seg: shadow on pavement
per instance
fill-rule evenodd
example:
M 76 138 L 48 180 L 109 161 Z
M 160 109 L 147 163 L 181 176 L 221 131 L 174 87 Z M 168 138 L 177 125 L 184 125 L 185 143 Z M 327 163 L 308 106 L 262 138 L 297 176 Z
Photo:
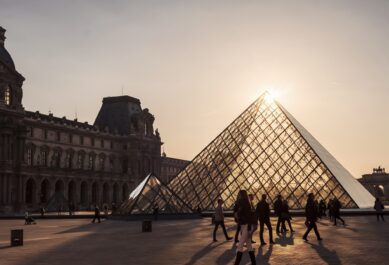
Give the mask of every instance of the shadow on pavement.
M 318 254 L 323 261 L 330 265 L 340 265 L 342 264 L 340 259 L 338 255 L 335 250 L 333 251 L 325 247 L 322 241 L 319 241 L 318 245 L 317 245 L 307 242 L 307 244 L 311 245 L 311 246 Z
M 257 258 L 257 262 L 259 262 L 259 264 L 268 265 L 270 265 L 269 261 L 272 254 L 273 249 L 273 245 L 271 244 L 270 244 L 266 252 L 264 251 L 264 247 L 260 247 L 258 250 Z
M 191 258 L 185 265 L 194 265 L 197 261 L 211 252 L 216 248 L 226 243 L 230 243 L 230 241 L 223 241 L 225 242 L 217 243 L 213 243 L 215 242 L 210 243 L 200 250 L 194 254 Z M 226 264 L 225 261 L 222 263 L 219 264 Z M 226 251 L 227 252 L 231 250 Z
M 280 245 L 284 247 L 288 245 L 294 245 L 294 235 L 291 233 L 288 234 L 290 235 L 283 234 L 282 233 L 278 234 L 279 237 L 275 239 L 275 243 Z
M 231 260 L 232 261 L 235 256 L 235 244 L 234 242 L 231 246 L 231 249 L 226 249 L 223 253 L 223 254 L 219 256 L 216 260 L 216 264 L 218 265 L 222 265 L 229 264 Z

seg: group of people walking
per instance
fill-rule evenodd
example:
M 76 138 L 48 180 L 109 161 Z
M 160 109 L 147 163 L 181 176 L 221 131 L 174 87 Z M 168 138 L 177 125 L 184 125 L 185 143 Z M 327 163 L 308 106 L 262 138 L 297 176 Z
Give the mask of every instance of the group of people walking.
M 259 237 L 261 245 L 266 245 L 263 234 L 266 225 L 269 233 L 269 243 L 274 245 L 273 236 L 273 231 L 270 219 L 270 206 L 267 200 L 266 194 L 263 194 L 258 204 L 254 207 L 253 202 L 254 196 L 247 194 L 246 190 L 240 190 L 233 211 L 235 220 L 237 224 L 237 228 L 235 236 L 235 241 L 237 244 L 237 252 L 234 264 L 240 264 L 243 254 L 244 247 L 246 247 L 252 264 L 256 264 L 256 260 L 252 244 L 256 242 L 252 240 L 252 235 L 258 228 L 259 221 Z M 313 230 L 318 241 L 322 240 L 316 224 L 318 219 L 322 217 L 326 210 L 323 212 L 320 203 L 315 200 L 313 193 L 309 193 L 305 209 L 306 220 L 305 224 L 307 228 L 302 238 L 307 242 L 309 233 Z M 291 223 L 291 215 L 289 211 L 288 201 L 284 199 L 279 194 L 274 203 L 274 212 L 277 217 L 276 234 L 289 232 L 295 233 Z M 216 235 L 219 226 L 222 227 L 226 240 L 234 239 L 228 235 L 224 222 L 223 206 L 223 202 L 220 198 L 215 213 L 215 225 L 213 233 L 213 240 L 217 242 Z M 341 204 L 335 197 L 331 205 L 333 220 L 336 223 L 337 218 L 345 224 L 343 219 L 340 216 L 340 210 Z

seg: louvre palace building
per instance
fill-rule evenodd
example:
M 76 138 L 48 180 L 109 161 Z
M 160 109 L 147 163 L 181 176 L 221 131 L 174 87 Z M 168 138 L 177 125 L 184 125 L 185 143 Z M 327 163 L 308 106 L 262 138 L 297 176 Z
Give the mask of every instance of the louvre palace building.
M 166 174 L 178 171 L 178 167 L 185 165 L 185 161 L 161 156 L 161 140 L 158 130 L 153 129 L 154 117 L 147 108 L 142 109 L 140 100 L 131 96 L 108 97 L 103 99 L 102 105 L 93 125 L 62 117 L 25 110 L 22 103 L 24 77 L 16 70 L 13 60 L 5 48 L 5 30 L 0 26 L 0 213 L 30 211 L 44 207 L 49 210 L 66 209 L 71 202 L 77 210 L 91 209 L 94 204 L 105 205 L 119 204 L 127 198 L 130 192 L 147 174 L 152 172 L 163 179 Z

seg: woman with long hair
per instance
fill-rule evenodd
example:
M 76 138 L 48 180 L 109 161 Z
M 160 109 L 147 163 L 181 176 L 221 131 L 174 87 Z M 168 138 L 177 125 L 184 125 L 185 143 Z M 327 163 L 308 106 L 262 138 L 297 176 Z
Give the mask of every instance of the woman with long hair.
M 236 215 L 238 223 L 241 228 L 241 237 L 238 244 L 237 249 L 236 259 L 234 264 L 239 265 L 242 258 L 244 245 L 245 243 L 251 260 L 251 265 L 255 265 L 256 263 L 254 252 L 252 245 L 251 239 L 255 223 L 256 223 L 256 219 L 255 215 L 252 210 L 249 198 L 246 190 L 240 190 L 238 196 L 236 203 Z

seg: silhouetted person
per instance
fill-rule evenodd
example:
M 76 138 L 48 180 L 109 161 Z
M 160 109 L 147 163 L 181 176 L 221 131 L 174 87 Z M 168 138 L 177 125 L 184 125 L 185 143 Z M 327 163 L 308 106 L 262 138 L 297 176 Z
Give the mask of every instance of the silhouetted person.
M 238 221 L 237 213 L 238 209 L 238 204 L 237 206 L 236 202 L 233 208 L 234 221 L 236 222 L 237 226 L 237 227 L 234 238 L 235 243 L 238 243 L 239 241 L 239 236 L 241 229 L 241 228 Z M 237 202 L 239 199 L 239 193 L 238 195 Z
M 330 199 L 327 206 L 328 210 L 329 217 L 330 221 L 333 221 L 334 214 L 333 213 L 333 201 L 334 200 Z
M 202 213 L 201 207 L 199 206 L 198 206 L 196 212 L 197 210 L 197 212 L 200 216 Z
M 222 206 L 223 202 L 222 199 L 218 199 L 217 204 L 218 202 L 218 205 L 215 210 L 215 225 L 213 233 L 213 241 L 216 242 L 217 242 L 216 235 L 219 225 L 221 226 L 226 239 L 226 240 L 230 240 L 232 239 L 227 233 L 224 222 L 224 214 Z
M 315 204 L 314 197 L 313 193 L 309 193 L 307 203 L 305 209 L 306 221 L 305 223 L 307 227 L 307 229 L 304 235 L 303 236 L 304 241 L 308 241 L 307 237 L 309 233 L 313 228 L 317 238 L 317 240 L 322 240 L 318 231 L 316 223 L 317 221 L 317 205 Z
M 109 209 L 107 204 L 105 204 L 103 208 L 104 208 L 104 214 L 106 219 L 108 219 Z
M 266 242 L 265 242 L 263 237 L 264 229 L 265 224 L 269 232 L 269 240 L 271 244 L 274 244 L 272 232 L 272 228 L 270 220 L 270 209 L 269 205 L 266 200 L 266 194 L 263 194 L 260 202 L 257 204 L 256 209 L 256 214 L 258 218 L 260 227 L 260 229 L 259 233 L 261 245 L 266 245 Z
M 382 221 L 385 221 L 384 216 L 383 209 L 384 211 L 384 206 L 383 204 L 377 196 L 374 206 L 375 211 L 376 210 L 377 221 L 381 220 L 378 218 L 381 217 Z
M 29 215 L 28 211 L 26 211 L 25 214 L 25 225 L 36 224 L 35 220 L 30 216 Z
M 62 207 L 61 203 L 58 207 L 58 216 L 60 216 L 62 211 Z
M 234 265 L 239 265 L 242 258 L 243 252 L 244 243 L 245 244 L 249 254 L 252 265 L 256 265 L 256 261 L 251 241 L 253 225 L 257 222 L 256 217 L 251 208 L 251 205 L 246 190 L 240 190 L 238 196 L 236 203 L 237 215 L 237 220 L 241 227 L 241 237 L 237 247 L 237 252 L 235 261 Z
M 159 207 L 156 205 L 155 204 L 153 211 L 154 220 L 157 221 L 158 219 L 159 211 Z
M 255 223 L 253 223 L 252 232 L 253 235 L 254 233 L 258 228 L 258 217 L 257 219 L 255 211 L 254 198 L 255 196 L 252 194 L 250 194 L 248 195 L 251 207 L 252 212 L 255 217 Z M 252 239 L 251 240 L 252 243 L 256 243 L 257 242 Z
M 287 222 L 290 230 L 292 233 L 295 232 L 292 227 L 291 222 L 292 217 L 291 216 L 289 211 L 289 207 L 287 199 L 283 200 L 282 209 L 282 213 L 281 213 L 283 221 L 282 222 L 282 230 L 283 228 L 284 232 L 289 231 L 286 228 L 285 222 Z
M 41 218 L 43 218 L 45 214 L 45 209 L 46 208 L 42 207 L 40 209 Z
M 335 227 L 337 224 L 337 219 L 341 220 L 343 224 L 344 225 L 345 225 L 345 221 L 340 217 L 340 213 L 341 205 L 340 201 L 335 197 L 334 196 L 332 208 L 333 208 L 333 217 Z
M 324 199 L 320 200 L 319 207 L 320 214 L 320 218 L 324 216 L 325 218 L 326 214 L 326 204 L 324 200 L 322 200 Z
M 95 204 L 94 213 L 94 217 L 92 221 L 92 223 L 95 223 L 96 218 L 97 219 L 99 224 L 100 222 L 101 224 L 100 215 L 100 210 L 98 206 L 96 205 Z
M 282 209 L 282 196 L 280 195 L 278 195 L 276 200 L 274 204 L 274 210 L 275 214 L 278 218 L 276 228 L 276 232 L 279 233 L 280 233 L 280 226 L 282 223 L 282 215 L 281 217 Z

